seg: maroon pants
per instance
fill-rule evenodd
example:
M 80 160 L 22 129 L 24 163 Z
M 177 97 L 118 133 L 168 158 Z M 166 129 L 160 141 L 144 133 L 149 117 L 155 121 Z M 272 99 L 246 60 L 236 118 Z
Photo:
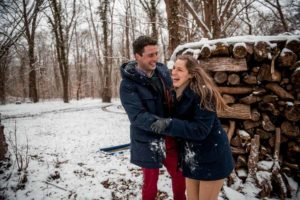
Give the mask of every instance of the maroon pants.
M 166 139 L 166 158 L 163 163 L 171 177 L 172 182 L 173 198 L 175 200 L 186 200 L 185 191 L 185 179 L 182 174 L 180 170 L 177 169 L 178 160 L 175 141 L 172 138 L 168 137 Z M 157 185 L 159 174 L 159 169 L 142 168 L 143 172 L 143 176 L 142 199 L 145 200 L 155 200 L 155 199 L 157 195 Z

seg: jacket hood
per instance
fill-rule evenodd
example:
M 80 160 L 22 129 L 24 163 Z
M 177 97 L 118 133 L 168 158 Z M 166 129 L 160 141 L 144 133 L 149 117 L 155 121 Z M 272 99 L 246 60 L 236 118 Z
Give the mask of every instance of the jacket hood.
M 143 85 L 149 83 L 149 79 L 145 76 L 139 73 L 135 70 L 137 63 L 136 61 L 130 61 L 130 62 L 122 64 L 120 68 L 121 74 L 122 79 L 129 79 Z M 172 84 L 170 74 L 167 68 L 164 64 L 160 63 L 157 63 L 156 66 L 155 72 L 159 75 L 166 81 L 167 85 L 171 86 Z

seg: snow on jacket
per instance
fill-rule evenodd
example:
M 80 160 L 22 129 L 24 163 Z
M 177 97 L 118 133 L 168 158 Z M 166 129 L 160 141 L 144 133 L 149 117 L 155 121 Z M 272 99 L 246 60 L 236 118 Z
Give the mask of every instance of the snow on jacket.
M 200 97 L 189 88 L 191 87 L 186 87 L 179 101 L 175 101 L 175 108 L 174 117 L 168 127 L 165 131 L 165 135 L 173 136 L 183 138 L 182 143 L 180 148 L 181 164 L 184 176 L 187 177 L 199 180 L 215 180 L 225 178 L 232 172 L 234 165 L 231 151 L 226 132 L 224 131 L 218 118 L 216 112 L 212 112 L 202 108 L 200 105 Z
M 135 164 L 141 167 L 150 168 L 157 168 L 162 167 L 162 162 L 165 158 L 165 141 L 164 136 L 153 133 L 150 128 L 150 125 L 160 117 L 168 117 L 169 113 L 166 113 L 166 107 L 169 102 L 161 100 L 164 99 L 161 94 L 151 83 L 148 77 L 139 73 L 135 69 L 137 62 L 134 61 L 124 64 L 120 67 L 122 79 L 120 86 L 120 96 L 121 102 L 127 114 L 130 121 L 130 136 L 131 142 L 130 149 L 131 157 L 130 159 L 131 163 Z M 170 94 L 170 90 L 172 83 L 169 71 L 166 66 L 158 62 L 155 71 L 164 83 L 163 82 L 165 95 Z

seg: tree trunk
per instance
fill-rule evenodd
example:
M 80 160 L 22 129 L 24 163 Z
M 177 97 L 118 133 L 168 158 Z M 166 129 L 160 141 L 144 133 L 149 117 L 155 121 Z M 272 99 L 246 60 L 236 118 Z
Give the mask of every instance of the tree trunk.
M 3 63 L 2 62 L 0 59 L 0 104 L 4 105 L 6 102 L 6 96 L 5 92 L 6 93 L 5 89 L 6 77 L 6 67 L 5 65 L 7 64 Z
M 102 23 L 102 27 L 104 40 L 104 57 L 103 76 L 103 81 L 102 79 L 103 86 L 103 90 L 101 95 L 103 103 L 104 102 L 111 102 L 111 80 L 109 66 L 109 62 L 108 55 L 109 57 L 108 40 L 108 28 L 107 17 L 109 6 L 109 1 L 107 0 L 105 0 L 101 5 L 100 15 Z
M 171 56 L 172 53 L 175 49 L 180 43 L 180 40 L 181 36 L 179 30 L 179 0 L 165 0 L 166 7 L 167 11 L 168 24 L 169 40 L 168 52 L 168 56 Z
M 0 116 L 0 161 L 4 161 L 6 157 L 7 149 L 8 145 L 7 145 L 4 133 L 4 127 L 1 123 L 1 113 Z

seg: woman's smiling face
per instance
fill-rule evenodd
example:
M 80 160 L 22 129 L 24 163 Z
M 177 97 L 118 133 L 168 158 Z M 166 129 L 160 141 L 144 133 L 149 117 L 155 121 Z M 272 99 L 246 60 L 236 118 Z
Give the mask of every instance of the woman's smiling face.
M 184 60 L 177 59 L 175 63 L 174 64 L 172 71 L 171 78 L 172 76 L 173 84 L 174 88 L 177 88 L 181 86 L 186 83 L 186 82 L 190 80 L 191 76 L 191 73 L 190 75 L 186 66 L 186 61 Z

